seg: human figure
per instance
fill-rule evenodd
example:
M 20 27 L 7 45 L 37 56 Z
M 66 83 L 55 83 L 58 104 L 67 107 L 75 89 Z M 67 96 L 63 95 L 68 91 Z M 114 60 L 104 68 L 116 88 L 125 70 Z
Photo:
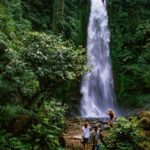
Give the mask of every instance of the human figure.
M 82 128 L 82 132 L 83 142 L 83 146 L 84 150 L 88 150 L 88 146 L 90 137 L 90 131 L 91 127 L 89 126 L 87 122 L 86 122 Z
M 101 138 L 101 134 L 99 128 L 98 130 L 98 126 L 95 126 L 93 131 L 91 133 L 92 146 L 92 150 L 100 150 Z
M 115 113 L 111 110 L 113 109 L 109 109 L 107 113 L 109 115 L 109 119 L 108 124 L 109 125 L 112 127 L 113 127 L 113 122 L 115 118 Z

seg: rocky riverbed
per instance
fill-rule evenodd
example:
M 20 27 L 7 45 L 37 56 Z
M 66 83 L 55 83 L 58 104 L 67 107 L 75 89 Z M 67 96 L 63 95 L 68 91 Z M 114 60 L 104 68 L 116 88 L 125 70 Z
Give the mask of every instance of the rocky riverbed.
M 75 118 L 67 118 L 66 121 L 65 127 L 65 131 L 62 136 L 63 144 L 64 144 L 66 149 L 69 150 L 83 150 L 82 137 L 82 133 L 81 129 L 86 121 L 87 122 L 92 126 L 90 127 L 94 127 L 96 125 L 101 126 L 101 128 L 103 128 L 102 134 L 103 138 L 107 137 L 108 133 L 107 129 L 108 127 L 105 122 L 99 119 L 85 119 L 77 117 Z M 91 143 L 89 143 L 89 150 L 91 150 Z
M 82 139 L 82 133 L 81 129 L 83 126 L 85 122 L 89 122 L 89 123 L 93 128 L 96 124 L 97 125 L 101 126 L 102 131 L 101 131 L 104 142 L 106 138 L 107 140 L 109 129 L 109 128 L 107 125 L 105 120 L 90 118 L 83 118 L 75 117 L 73 118 L 66 118 L 65 125 L 65 130 L 63 134 L 62 135 L 61 139 L 62 143 L 65 148 L 65 150 L 83 150 Z M 146 112 L 141 112 L 139 113 L 135 116 L 138 120 L 139 127 L 143 130 L 145 134 L 148 139 L 148 142 L 146 143 L 144 143 L 145 145 L 142 144 L 142 150 L 150 150 L 150 112 L 148 111 Z M 89 145 L 89 150 L 91 150 L 91 142 Z M 128 119 L 130 120 L 130 116 Z

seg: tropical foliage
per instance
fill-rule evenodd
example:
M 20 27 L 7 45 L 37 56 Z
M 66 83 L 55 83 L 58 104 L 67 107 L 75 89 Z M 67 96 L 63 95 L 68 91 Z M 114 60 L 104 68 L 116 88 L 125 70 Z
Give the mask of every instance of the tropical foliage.
M 109 134 L 107 140 L 106 138 L 104 142 L 102 145 L 102 149 L 111 150 L 115 150 L 113 149 L 120 150 L 130 150 L 147 149 L 145 150 L 149 149 L 149 139 L 145 134 L 144 130 L 140 128 L 139 122 L 137 118 L 135 117 L 134 117 L 127 119 L 123 117 L 121 117 L 117 119 L 113 127 L 109 130 Z
M 39 149 L 60 149 L 59 138 L 63 128 L 64 116 L 69 110 L 73 110 L 72 107 L 80 103 L 79 85 L 81 77 L 86 70 L 84 65 L 86 61 L 86 54 L 85 50 L 86 42 L 86 34 L 89 12 L 89 2 L 86 0 L 0 0 L 0 125 L 0 149 L 18 149 L 22 150 Z M 149 0 L 123 0 L 109 0 L 107 9 L 109 14 L 109 25 L 111 32 L 111 40 L 110 44 L 116 90 L 117 99 L 120 105 L 133 108 L 149 109 L 150 105 L 149 101 L 150 97 L 150 68 L 149 64 L 150 56 L 150 18 L 149 20 L 150 12 L 150 4 Z M 129 121 L 121 118 L 110 135 L 110 142 L 108 145 L 110 149 L 114 146 L 113 141 L 119 149 L 135 148 L 138 137 L 136 133 L 137 127 Z M 128 140 L 124 143 L 119 135 L 120 131 L 123 136 L 128 136 L 132 142 L 131 145 Z
M 31 29 L 32 21 L 23 18 L 22 2 L 19 0 L 15 1 L 4 1 L 0 2 L 0 38 L 0 92 L 0 112 L 1 132 L 0 137 L 1 149 L 54 149 L 60 149 L 59 139 L 63 126 L 63 122 L 66 109 L 65 103 L 70 105 L 72 98 L 71 93 L 78 84 L 79 80 L 85 69 L 84 65 L 86 60 L 84 55 L 85 51 L 83 48 L 75 46 L 71 41 L 64 40 L 63 37 L 54 35 L 51 31 L 40 32 L 36 32 Z
M 111 33 L 111 42 L 110 44 L 112 55 L 114 70 L 114 75 L 116 82 L 117 99 L 121 104 L 132 107 L 143 107 L 147 104 L 146 108 L 149 109 L 149 101 L 150 97 L 149 93 L 150 87 L 150 79 L 149 81 L 150 69 L 149 63 L 150 57 L 150 41 L 149 37 L 150 33 L 150 21 L 149 17 L 150 13 L 148 7 L 150 6 L 150 2 L 146 0 L 145 1 L 135 0 L 134 2 L 130 0 L 121 1 L 119 0 L 110 0 L 108 4 L 109 13 L 109 17 Z

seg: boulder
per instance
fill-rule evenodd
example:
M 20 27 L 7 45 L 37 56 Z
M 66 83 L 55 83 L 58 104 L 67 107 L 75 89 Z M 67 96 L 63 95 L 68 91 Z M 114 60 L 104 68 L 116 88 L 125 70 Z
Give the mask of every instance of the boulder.
M 150 120 L 150 111 L 143 111 L 138 114 L 138 119 L 140 119 L 144 117 L 149 118 Z
M 138 117 L 139 123 L 139 125 L 143 130 L 147 139 L 146 139 L 143 141 L 139 143 L 139 148 L 143 149 L 144 150 L 150 150 L 150 111 L 143 111 L 139 113 L 137 119 Z
M 150 111 L 142 111 L 144 112 L 140 112 L 138 115 L 139 123 L 140 127 L 144 129 L 145 130 L 149 130 L 150 132 Z
M 139 123 L 140 127 L 144 129 L 145 130 L 150 130 L 150 118 L 146 117 L 144 117 L 140 119 Z

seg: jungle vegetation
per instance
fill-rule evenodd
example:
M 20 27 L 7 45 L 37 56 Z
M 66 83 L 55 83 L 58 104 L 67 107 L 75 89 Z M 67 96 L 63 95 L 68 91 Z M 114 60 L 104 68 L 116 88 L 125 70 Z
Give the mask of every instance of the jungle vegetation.
M 86 34 L 89 12 L 89 1 L 85 0 L 1 0 L 0 3 L 0 130 L 0 149 L 10 150 L 11 149 L 19 150 L 42 149 L 60 149 L 59 136 L 63 128 L 64 118 L 75 103 L 79 104 L 80 98 L 79 90 L 81 77 L 87 69 L 85 66 L 86 62 Z M 109 25 L 111 33 L 111 40 L 110 45 L 113 68 L 113 74 L 115 82 L 115 88 L 118 104 L 133 109 L 137 108 L 149 110 L 150 106 L 150 16 L 150 0 L 109 0 L 107 5 L 109 17 Z

